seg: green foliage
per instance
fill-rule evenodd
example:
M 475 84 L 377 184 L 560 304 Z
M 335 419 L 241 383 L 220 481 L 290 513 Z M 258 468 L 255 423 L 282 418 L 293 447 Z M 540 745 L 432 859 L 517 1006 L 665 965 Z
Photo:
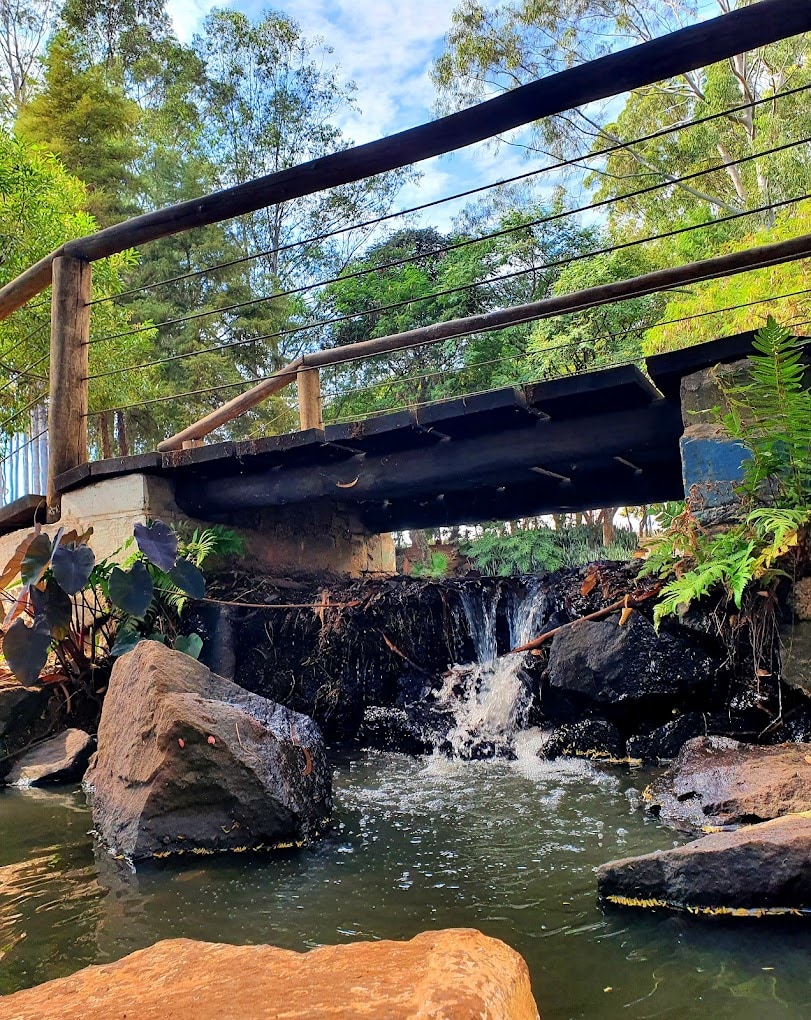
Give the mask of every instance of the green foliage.
M 740 610 L 747 587 L 756 581 L 760 589 L 770 589 L 785 573 L 782 564 L 798 547 L 811 519 L 811 391 L 805 384 L 801 350 L 789 331 L 770 318 L 766 326 L 755 335 L 748 381 L 723 386 L 727 410 L 714 409 L 720 426 L 733 438 L 740 440 L 749 450 L 752 457 L 744 463 L 745 475 L 740 494 L 747 511 L 742 521 L 717 534 L 704 530 L 688 508 L 673 518 L 664 532 L 655 540 L 643 571 L 669 580 L 654 611 L 657 625 L 665 616 L 685 613 L 691 604 L 714 591 L 721 591 Z
M 446 576 L 448 568 L 448 558 L 446 554 L 439 551 L 430 551 L 430 560 L 426 563 L 417 562 L 413 564 L 411 573 L 413 577 L 428 579 L 439 579 Z
M 799 544 L 801 530 L 811 522 L 811 509 L 763 508 L 749 513 L 741 523 L 718 534 L 711 534 L 700 527 L 687 509 L 680 523 L 661 537 L 643 568 L 642 574 L 655 574 L 663 578 L 677 574 L 663 588 L 654 610 L 654 621 L 657 627 L 667 615 L 684 615 L 693 603 L 715 591 L 722 591 L 740 610 L 747 585 L 755 581 L 765 589 L 787 574 L 776 564 Z
M 88 543 L 93 529 L 83 534 L 59 530 L 53 538 L 36 531 L 25 538 L 0 577 L 0 591 L 10 607 L 3 625 L 2 652 L 9 669 L 23 685 L 34 685 L 45 672 L 48 682 L 69 681 L 91 691 L 94 673 L 114 657 L 132 649 L 140 640 L 159 640 L 197 658 L 203 645 L 197 634 L 179 635 L 180 614 L 187 598 L 202 599 L 205 595 L 205 581 L 199 567 L 210 557 L 240 549 L 238 537 L 224 528 L 195 530 L 187 543 L 163 522 L 153 521 L 147 525 L 135 524 L 136 551 L 121 566 L 108 560 L 97 563 Z
M 524 527 L 495 524 L 482 526 L 480 535 L 462 545 L 462 551 L 482 573 L 496 576 L 551 571 L 565 567 L 580 566 L 598 560 L 627 559 L 637 548 L 636 534 L 627 529 L 616 529 L 614 542 L 608 546 L 603 545 L 601 528 L 593 524 L 565 525 L 554 529 L 541 522 L 527 522 L 533 525 Z
M 769 317 L 766 326 L 756 333 L 753 342 L 756 354 L 751 360 L 750 381 L 743 385 L 722 387 L 729 410 L 719 415 L 720 421 L 729 436 L 744 443 L 752 455 L 744 464 L 744 489 L 751 501 L 766 496 L 781 506 L 794 508 L 807 507 L 811 499 L 811 389 L 805 385 L 804 378 L 807 368 L 803 361 L 804 349 L 788 330 Z

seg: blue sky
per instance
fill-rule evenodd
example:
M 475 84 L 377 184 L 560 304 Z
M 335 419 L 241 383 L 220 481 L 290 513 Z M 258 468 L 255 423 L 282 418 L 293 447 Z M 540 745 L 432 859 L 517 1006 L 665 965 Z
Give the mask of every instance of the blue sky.
M 320 36 L 333 48 L 332 59 L 345 77 L 356 82 L 358 113 L 349 112 L 340 127 L 356 143 L 366 142 L 430 120 L 435 96 L 429 73 L 434 59 L 440 54 L 457 0 L 278 0 L 270 6 L 293 17 L 307 37 Z M 405 189 L 399 197 L 403 206 L 428 201 L 531 169 L 517 149 L 502 148 L 498 153 L 490 146 L 478 146 L 458 154 L 420 164 L 421 178 L 415 186 Z M 180 38 L 188 41 L 212 4 L 206 0 L 169 0 L 168 7 Z M 462 203 L 453 203 L 428 212 L 425 220 L 443 229 Z M 258 13 L 265 4 L 238 3 L 231 5 L 250 15 Z

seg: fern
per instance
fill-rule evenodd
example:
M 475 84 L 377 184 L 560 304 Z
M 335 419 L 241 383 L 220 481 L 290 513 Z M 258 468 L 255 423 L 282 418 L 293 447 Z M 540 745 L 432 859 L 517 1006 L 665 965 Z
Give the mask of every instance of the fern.
M 804 384 L 803 345 L 770 316 L 765 326 L 754 335 L 753 344 L 756 354 L 752 357 L 748 384 L 723 387 L 729 410 L 719 417 L 720 423 L 732 438 L 740 440 L 751 452 L 751 458 L 745 463 L 744 491 L 753 499 L 761 498 L 765 486 L 773 501 L 783 506 L 798 507 L 807 505 L 811 495 L 811 391 Z

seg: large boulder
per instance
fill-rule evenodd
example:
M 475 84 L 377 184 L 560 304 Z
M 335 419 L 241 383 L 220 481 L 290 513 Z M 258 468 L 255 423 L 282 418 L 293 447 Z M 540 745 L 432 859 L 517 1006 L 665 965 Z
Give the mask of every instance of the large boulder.
M 744 744 L 727 737 L 696 737 L 686 743 L 673 763 L 643 794 L 649 809 L 667 824 L 688 831 L 711 827 L 753 823 L 811 810 L 811 744 L 789 743 L 771 746 Z
M 88 763 L 92 749 L 93 739 L 90 735 L 80 729 L 70 728 L 42 742 L 17 758 L 9 771 L 6 781 L 9 785 L 16 785 L 24 787 L 44 785 L 81 780 Z
M 307 842 L 319 834 L 328 823 L 331 811 L 331 781 L 322 738 L 317 725 L 309 718 L 251 693 L 220 677 L 190 657 L 147 640 L 115 662 L 98 729 L 98 754 L 85 780 L 93 795 L 93 819 L 97 834 L 112 851 L 133 860 L 192 851 L 256 850 Z
M 699 640 L 688 634 L 678 638 L 664 632 L 657 634 L 649 620 L 640 612 L 633 612 L 622 627 L 617 616 L 601 621 L 585 621 L 562 629 L 553 639 L 549 655 L 548 686 L 553 695 L 563 696 L 586 711 L 608 719 L 633 732 L 640 719 L 649 724 L 660 716 L 663 723 L 674 708 L 688 704 L 696 692 L 707 693 L 719 666 L 717 658 L 703 647 Z
M 539 1020 L 526 965 L 520 955 L 503 943 L 473 930 L 453 929 L 420 934 L 408 942 L 378 941 L 325 947 L 302 953 L 265 946 L 233 946 L 180 939 L 163 941 L 114 963 L 86 968 L 71 976 L 0 998 L 0 1020 L 111 1020 L 127 1017 L 139 1020 L 164 1020 L 168 1017 L 193 1017 L 197 1020 L 313 1020 L 326 1017 L 337 1020 Z
M 602 900 L 616 905 L 642 907 L 664 907 L 711 914 L 791 914 L 811 911 L 811 814 L 787 816 L 734 831 L 714 833 L 678 848 L 612 862 L 598 869 L 598 888 Z

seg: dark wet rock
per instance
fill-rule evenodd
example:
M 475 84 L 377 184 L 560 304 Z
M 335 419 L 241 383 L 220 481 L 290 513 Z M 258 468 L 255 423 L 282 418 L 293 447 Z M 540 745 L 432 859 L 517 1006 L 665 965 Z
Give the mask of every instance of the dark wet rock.
M 670 768 L 644 792 L 649 810 L 667 824 L 686 831 L 697 831 L 704 827 L 753 823 L 811 810 L 811 744 L 789 743 L 771 746 L 744 744 L 728 738 L 711 736 L 695 738 L 687 742 Z
M 29 741 L 31 732 L 35 736 L 38 723 L 46 713 L 50 694 L 45 688 L 25 688 L 15 682 L 11 681 L 0 687 L 0 757 L 17 749 Z
M 85 773 L 93 746 L 93 737 L 79 729 L 71 728 L 44 741 L 16 758 L 5 780 L 9 785 L 36 786 L 79 781 Z
M 405 708 L 393 707 L 371 706 L 366 709 L 358 735 L 358 741 L 362 746 L 383 750 L 404 752 L 410 754 L 421 754 L 430 750 L 433 745 L 430 732 L 428 734 L 411 712 Z
M 676 757 L 684 744 L 694 737 L 706 735 L 708 722 L 707 717 L 702 713 L 695 712 L 682 715 L 647 733 L 631 736 L 627 742 L 628 757 L 640 759 L 646 763 L 671 760 Z
M 670 715 L 674 707 L 687 704 L 696 693 L 708 696 L 720 666 L 720 656 L 714 655 L 697 639 L 688 634 L 678 638 L 664 632 L 657 635 L 651 622 L 639 612 L 633 612 L 624 626 L 619 626 L 619 615 L 600 621 L 588 621 L 562 630 L 553 639 L 549 659 L 548 673 L 550 689 L 632 731 L 640 719 L 649 723 Z
M 787 913 L 811 911 L 811 816 L 789 815 L 729 832 L 714 833 L 678 848 L 608 863 L 597 870 L 598 889 L 602 900 L 619 905 L 643 907 L 668 907 L 712 914 L 744 912 Z
M 115 662 L 98 730 L 98 754 L 86 780 L 93 793 L 93 819 L 97 833 L 108 847 L 132 860 L 181 852 L 268 848 L 310 841 L 327 826 L 331 810 L 330 773 L 319 728 L 311 719 L 249 692 L 207 670 L 205 665 L 149 640 Z
M 613 724 L 605 720 L 591 719 L 560 727 L 554 731 L 544 743 L 539 753 L 541 757 L 552 759 L 562 756 L 579 756 L 597 758 L 620 758 L 624 756 L 625 746 L 621 735 Z
M 798 620 L 783 627 L 781 631 L 781 644 L 783 675 L 786 682 L 792 687 L 801 692 L 811 699 L 811 620 Z

